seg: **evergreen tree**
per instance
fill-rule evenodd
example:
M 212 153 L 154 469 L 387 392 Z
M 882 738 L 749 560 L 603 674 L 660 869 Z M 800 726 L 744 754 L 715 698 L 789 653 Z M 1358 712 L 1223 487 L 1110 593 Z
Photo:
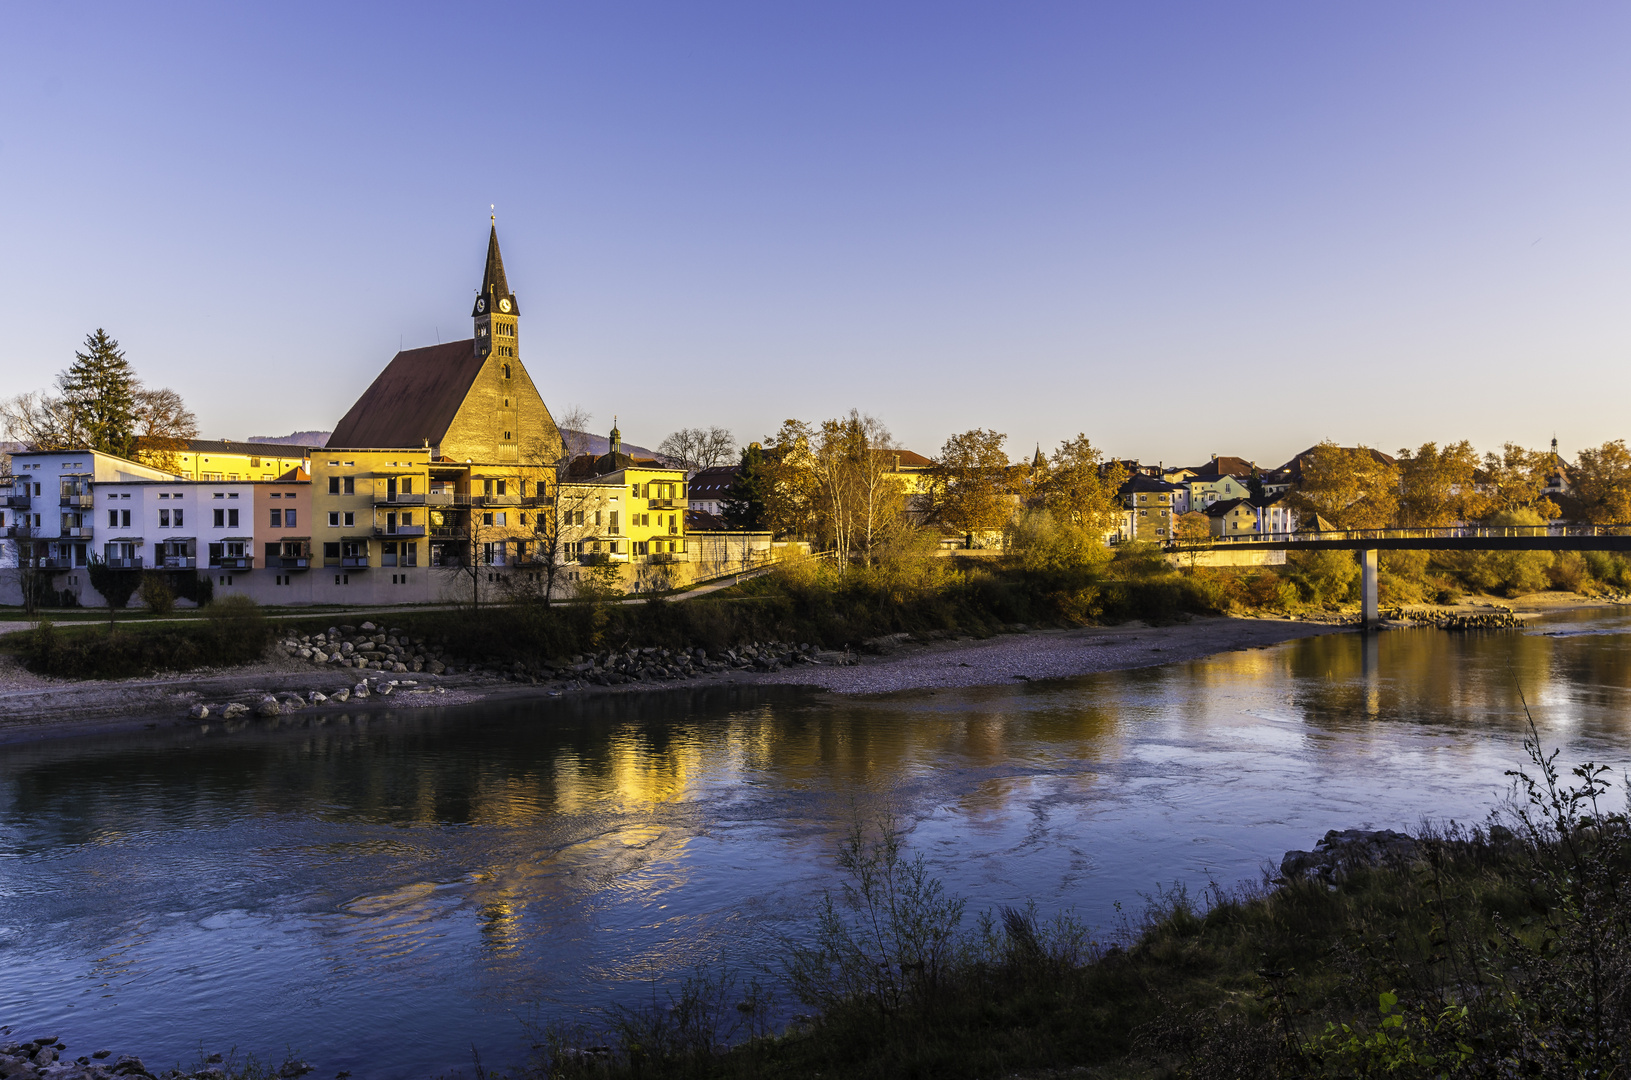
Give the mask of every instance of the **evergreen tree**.
M 739 529 L 763 529 L 767 514 L 767 502 L 773 478 L 759 443 L 752 443 L 742 451 L 740 467 L 724 502 L 723 517 L 728 524 Z
M 57 378 L 64 402 L 76 422 L 76 427 L 88 448 L 128 458 L 135 450 L 138 381 L 117 342 L 99 328 L 85 340 L 85 351 L 75 353 L 75 361 Z

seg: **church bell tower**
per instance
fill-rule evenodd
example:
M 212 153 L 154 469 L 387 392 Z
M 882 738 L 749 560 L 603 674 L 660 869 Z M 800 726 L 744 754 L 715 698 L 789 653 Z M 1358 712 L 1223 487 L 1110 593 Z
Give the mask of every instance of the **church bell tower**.
M 475 324 L 475 348 L 478 356 L 513 360 L 517 355 L 518 303 L 508 287 L 496 233 L 496 220 L 492 222 L 483 281 L 472 314 Z

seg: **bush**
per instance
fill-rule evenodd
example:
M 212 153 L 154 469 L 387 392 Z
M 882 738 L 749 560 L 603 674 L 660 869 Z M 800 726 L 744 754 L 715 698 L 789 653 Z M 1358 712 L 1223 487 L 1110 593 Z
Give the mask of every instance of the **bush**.
M 167 615 L 173 611 L 175 603 L 175 595 L 163 571 L 146 571 L 142 576 L 140 591 L 142 598 L 150 613 L 157 615 Z
M 216 664 L 242 663 L 261 658 L 270 637 L 270 627 L 260 606 L 250 598 L 241 594 L 235 594 L 213 602 L 206 609 L 206 633 L 211 646 L 211 661 Z

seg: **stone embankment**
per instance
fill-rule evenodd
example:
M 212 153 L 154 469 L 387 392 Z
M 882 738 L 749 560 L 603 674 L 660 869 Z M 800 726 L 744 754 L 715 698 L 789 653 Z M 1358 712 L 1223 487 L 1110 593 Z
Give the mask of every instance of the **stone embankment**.
M 1448 630 L 1527 629 L 1527 622 L 1510 608 L 1500 608 L 1488 613 L 1464 613 L 1429 610 L 1407 610 L 1401 607 L 1384 613 L 1384 617 L 1391 621 L 1416 626 L 1431 626 Z
M 757 642 L 720 650 L 649 647 L 607 651 L 529 662 L 475 661 L 453 653 L 449 646 L 366 622 L 358 626 L 336 626 L 323 633 L 282 639 L 277 645 L 289 658 L 309 663 L 323 681 L 322 687 L 191 705 L 188 715 L 191 719 L 237 721 L 248 717 L 271 718 L 319 706 L 351 705 L 374 696 L 447 694 L 444 679 L 457 675 L 538 685 L 562 690 L 687 679 L 735 671 L 770 673 L 798 665 L 848 666 L 858 662 L 852 653 L 823 651 L 808 643 Z M 335 687 L 335 677 L 343 674 L 358 681 Z M 412 704 L 436 704 L 418 697 Z M 418 679 L 395 676 L 420 675 Z
M 213 1054 L 191 1070 L 173 1068 L 152 1073 L 137 1056 L 122 1055 L 110 1061 L 113 1056 L 109 1050 L 99 1050 L 90 1055 L 69 1059 L 65 1058 L 66 1046 L 57 1036 L 37 1038 L 26 1042 L 0 1042 L 0 1078 L 7 1080 L 113 1080 L 118 1077 L 133 1080 L 224 1080 L 230 1073 L 222 1054 Z M 268 1074 L 287 1080 L 303 1076 L 313 1070 L 307 1063 L 290 1059 Z

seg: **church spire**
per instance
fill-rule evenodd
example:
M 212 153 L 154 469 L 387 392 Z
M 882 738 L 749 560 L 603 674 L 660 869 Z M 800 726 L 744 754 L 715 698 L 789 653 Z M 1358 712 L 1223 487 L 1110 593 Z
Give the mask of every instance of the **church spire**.
M 496 233 L 496 220 L 491 225 L 483 280 L 472 317 L 479 317 L 497 310 L 506 315 L 518 314 L 518 305 L 508 286 Z

